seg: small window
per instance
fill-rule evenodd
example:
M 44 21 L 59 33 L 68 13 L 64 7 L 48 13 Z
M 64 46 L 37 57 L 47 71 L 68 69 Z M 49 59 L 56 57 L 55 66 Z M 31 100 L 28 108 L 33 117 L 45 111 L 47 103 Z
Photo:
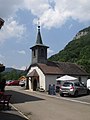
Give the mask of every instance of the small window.
M 33 52 L 33 55 L 35 58 L 36 54 L 35 49 Z
M 44 49 L 41 49 L 41 55 L 43 58 L 44 54 Z

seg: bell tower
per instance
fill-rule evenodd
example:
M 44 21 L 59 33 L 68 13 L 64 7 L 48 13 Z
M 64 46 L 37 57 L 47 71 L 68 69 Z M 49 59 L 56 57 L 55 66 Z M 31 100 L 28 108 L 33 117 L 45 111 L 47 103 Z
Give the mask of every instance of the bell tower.
M 47 48 L 49 48 L 49 47 L 44 45 L 42 41 L 42 39 L 40 31 L 40 26 L 38 23 L 38 26 L 37 37 L 35 46 L 34 46 L 30 48 L 32 51 L 32 63 L 30 64 L 39 63 L 47 63 Z

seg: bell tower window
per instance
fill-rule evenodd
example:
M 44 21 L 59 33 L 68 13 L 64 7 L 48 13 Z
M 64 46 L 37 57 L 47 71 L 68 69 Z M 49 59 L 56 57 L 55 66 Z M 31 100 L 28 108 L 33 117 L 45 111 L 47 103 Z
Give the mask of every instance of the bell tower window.
M 41 49 L 41 55 L 43 58 L 44 54 L 44 49 Z
M 36 51 L 34 49 L 33 51 L 33 55 L 35 58 L 36 54 Z

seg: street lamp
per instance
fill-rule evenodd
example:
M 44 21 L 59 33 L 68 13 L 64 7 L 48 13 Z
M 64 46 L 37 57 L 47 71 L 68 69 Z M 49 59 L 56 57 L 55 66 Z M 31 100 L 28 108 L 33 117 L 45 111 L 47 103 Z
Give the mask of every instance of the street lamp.
M 4 24 L 4 21 L 1 17 L 0 20 L 0 30 Z

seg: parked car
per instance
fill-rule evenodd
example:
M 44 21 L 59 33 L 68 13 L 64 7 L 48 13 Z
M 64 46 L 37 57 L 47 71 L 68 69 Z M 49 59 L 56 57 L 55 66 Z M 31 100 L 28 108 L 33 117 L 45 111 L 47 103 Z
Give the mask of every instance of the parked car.
M 80 82 L 74 81 L 67 81 L 65 82 L 64 82 L 62 86 L 60 88 L 60 96 L 68 95 L 72 95 L 76 97 L 79 95 L 86 94 L 88 94 L 88 90 L 87 87 L 86 87 L 82 84 Z
M 7 82 L 6 80 L 6 85 L 7 85 L 11 84 L 9 83 L 12 82 L 12 80 L 8 80 Z
M 19 85 L 19 81 L 17 80 L 9 80 L 11 81 L 7 81 L 6 84 L 8 86 L 18 86 Z
M 26 85 L 26 80 L 20 80 L 19 83 L 20 86 L 23 87 Z

